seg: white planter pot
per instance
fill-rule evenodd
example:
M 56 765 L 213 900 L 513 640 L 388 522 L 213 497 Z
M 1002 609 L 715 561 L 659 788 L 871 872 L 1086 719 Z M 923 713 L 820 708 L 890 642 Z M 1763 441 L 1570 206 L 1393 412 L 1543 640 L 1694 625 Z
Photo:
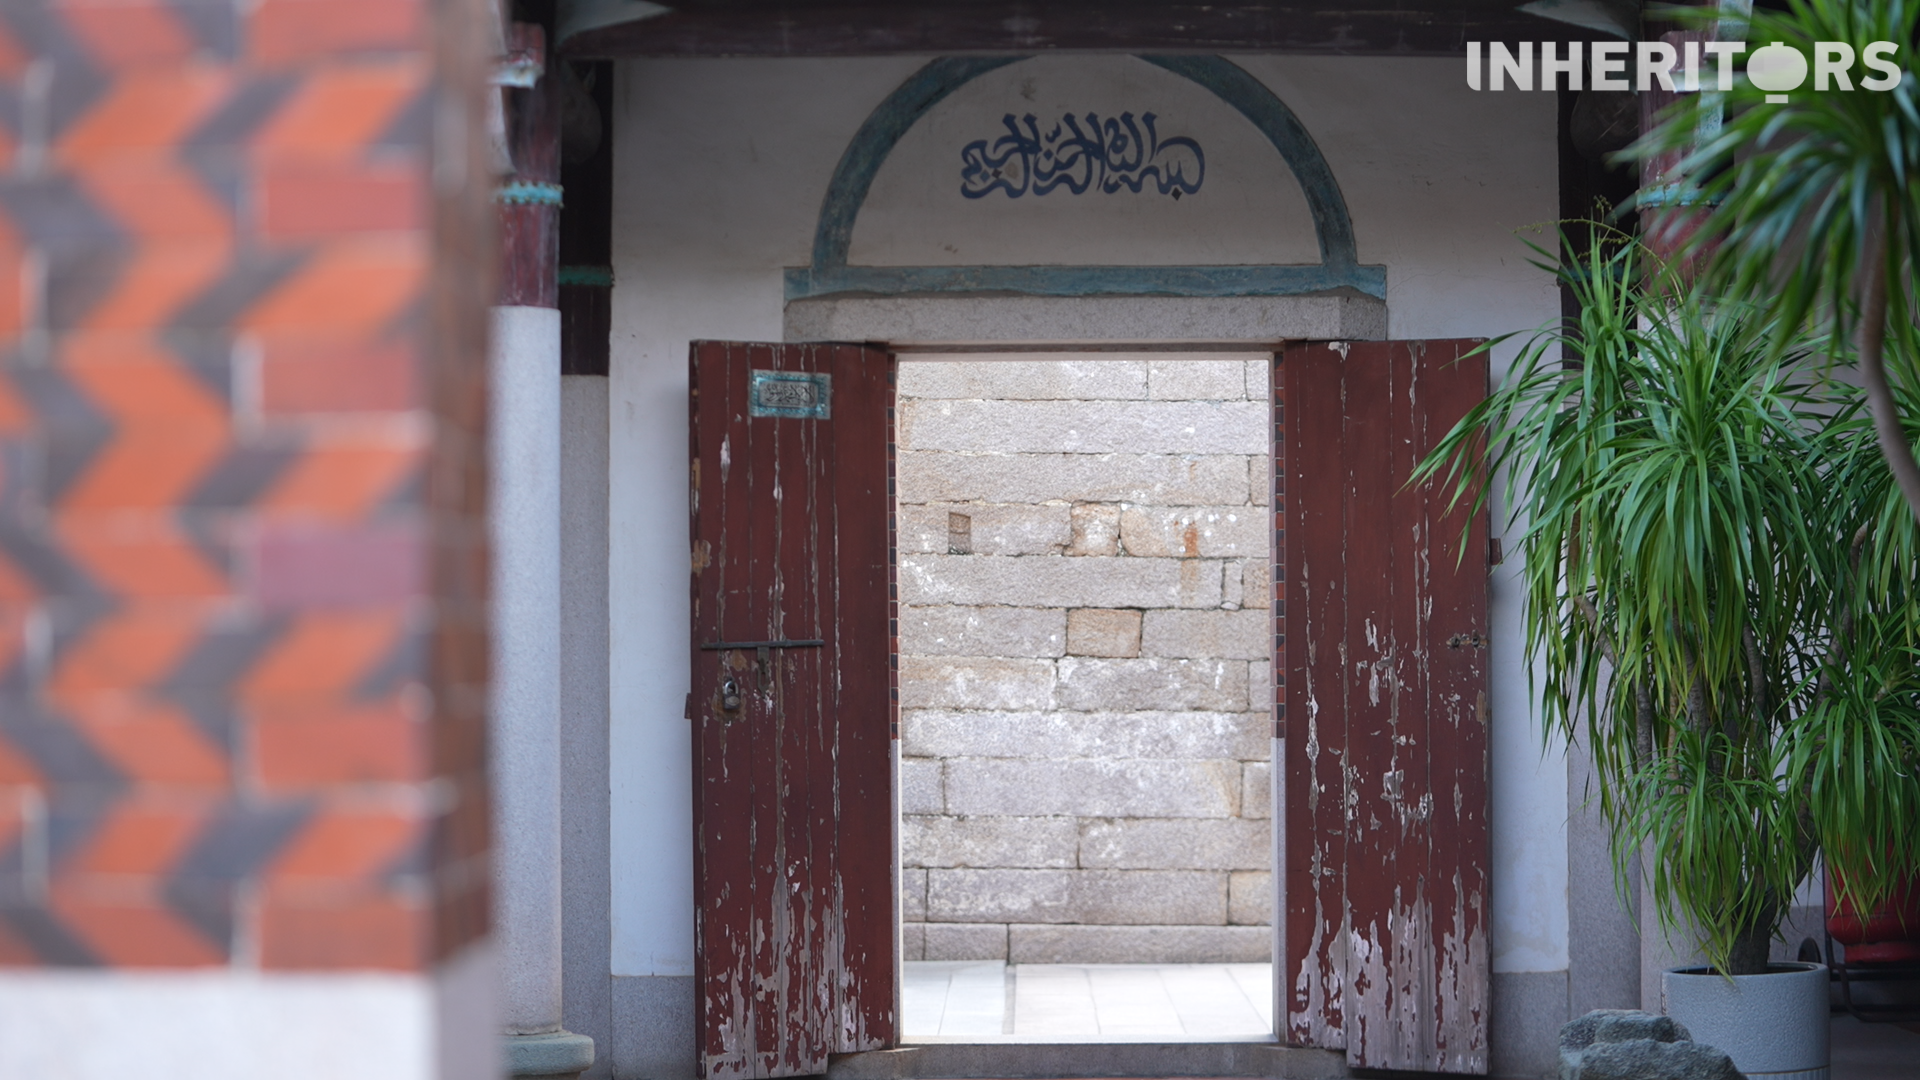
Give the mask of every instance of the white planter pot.
M 1665 1013 L 1688 1029 L 1694 1041 L 1722 1049 L 1751 1080 L 1829 1080 L 1829 971 L 1821 964 L 1781 963 L 1765 974 L 1726 978 L 1701 967 L 1668 969 L 1662 978 Z

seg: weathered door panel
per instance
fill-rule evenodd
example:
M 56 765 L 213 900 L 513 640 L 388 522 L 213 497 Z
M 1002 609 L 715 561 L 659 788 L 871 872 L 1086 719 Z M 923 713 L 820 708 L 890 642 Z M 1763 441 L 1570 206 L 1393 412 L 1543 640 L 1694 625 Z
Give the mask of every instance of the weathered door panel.
M 1476 342 L 1437 341 L 1305 345 L 1288 348 L 1281 366 L 1287 388 L 1284 648 L 1287 732 L 1284 748 L 1286 1038 L 1298 1044 L 1344 1049 L 1355 1067 L 1485 1073 L 1487 1064 L 1485 643 L 1486 639 L 1486 528 L 1478 520 L 1461 558 L 1462 509 L 1448 514 L 1444 493 L 1406 485 L 1415 464 L 1486 391 L 1485 357 L 1459 360 Z
M 702 1022 L 700 1066 L 709 1078 L 761 1078 L 824 1073 L 828 1054 L 884 1047 L 894 1039 L 893 855 L 887 607 L 888 421 L 891 357 L 857 346 L 700 343 L 691 350 L 693 688 L 689 711 L 696 738 L 696 970 Z M 755 372 L 785 374 L 771 388 L 756 389 Z
M 1291 963 L 1276 967 L 1275 980 L 1289 989 L 1284 1033 L 1292 1043 L 1335 1049 L 1344 1049 L 1346 907 L 1344 869 L 1346 862 L 1345 787 L 1344 644 L 1337 635 L 1305 632 L 1307 627 L 1344 626 L 1346 574 L 1345 550 L 1338 545 L 1307 546 L 1302 538 L 1340 535 L 1345 499 L 1334 495 L 1342 481 L 1344 389 L 1338 352 L 1300 348 L 1285 353 L 1276 381 L 1285 384 L 1289 407 L 1285 418 L 1286 514 L 1283 600 L 1274 608 L 1284 642 L 1283 675 L 1286 695 L 1283 763 L 1285 955 Z

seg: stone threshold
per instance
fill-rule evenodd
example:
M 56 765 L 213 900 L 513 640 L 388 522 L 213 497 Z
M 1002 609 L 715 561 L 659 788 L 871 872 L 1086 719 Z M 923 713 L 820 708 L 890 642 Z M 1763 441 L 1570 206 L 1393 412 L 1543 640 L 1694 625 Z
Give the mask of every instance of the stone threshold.
M 1106 1042 L 1068 1042 L 1034 1043 L 948 1043 L 911 1045 L 895 1049 L 833 1056 L 826 1076 L 831 1080 L 1023 1080 L 1027 1078 L 1223 1077 L 1264 1077 L 1291 1080 L 1333 1080 L 1351 1075 L 1342 1052 L 1285 1046 L 1272 1042 Z

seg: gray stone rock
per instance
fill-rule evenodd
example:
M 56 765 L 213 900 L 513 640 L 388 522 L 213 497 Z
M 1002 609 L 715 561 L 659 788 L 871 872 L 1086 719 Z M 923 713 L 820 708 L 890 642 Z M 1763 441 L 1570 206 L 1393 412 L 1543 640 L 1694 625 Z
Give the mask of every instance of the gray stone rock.
M 1745 1080 L 1724 1051 L 1691 1041 L 1664 1042 L 1651 1039 L 1636 1039 L 1617 1042 L 1596 1043 L 1583 1050 L 1562 1052 L 1562 1080 Z
M 1596 1010 L 1569 1023 L 1560 1030 L 1561 1080 L 1745 1080 L 1724 1050 L 1693 1042 L 1687 1028 L 1668 1017 L 1634 1010 Z
M 1594 1010 L 1562 1026 L 1560 1034 L 1560 1045 L 1563 1050 L 1584 1049 L 1592 1044 L 1642 1040 L 1665 1042 L 1691 1041 L 1691 1035 L 1684 1026 L 1666 1016 L 1635 1010 Z

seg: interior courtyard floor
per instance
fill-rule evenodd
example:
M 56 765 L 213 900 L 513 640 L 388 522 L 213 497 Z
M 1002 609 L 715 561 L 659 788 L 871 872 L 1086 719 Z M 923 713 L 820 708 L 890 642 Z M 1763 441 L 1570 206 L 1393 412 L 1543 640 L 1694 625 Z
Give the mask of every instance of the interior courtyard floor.
M 905 962 L 902 989 L 904 1043 L 1249 1042 L 1272 1040 L 1271 964 L 1110 964 L 1092 965 L 1010 964 L 1000 961 Z M 1831 1080 L 1920 1080 L 1920 1024 L 1864 1024 L 1844 1013 L 1834 1014 L 1831 1027 Z
M 904 1042 L 1115 1042 L 1136 1041 L 1253 1042 L 1273 1039 L 1270 964 L 1008 964 L 1002 961 L 905 962 L 902 989 Z

